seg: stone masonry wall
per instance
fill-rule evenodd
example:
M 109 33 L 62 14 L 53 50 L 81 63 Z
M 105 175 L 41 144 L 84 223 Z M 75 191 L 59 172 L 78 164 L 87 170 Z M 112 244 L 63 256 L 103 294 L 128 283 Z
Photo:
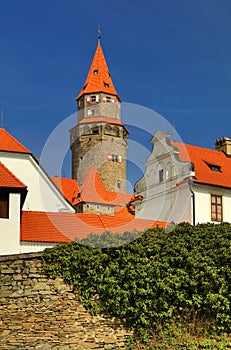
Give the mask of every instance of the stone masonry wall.
M 41 261 L 40 262 L 41 253 L 34 254 L 25 254 L 0 257 L 0 350 L 25 350 L 29 349 L 46 350 L 52 349 L 59 350 L 64 350 L 75 349 L 79 350 L 92 349 L 125 349 L 125 339 L 132 332 L 125 328 L 119 320 L 105 315 L 92 316 L 86 310 L 68 285 L 64 284 L 61 278 L 49 279 L 43 275 Z

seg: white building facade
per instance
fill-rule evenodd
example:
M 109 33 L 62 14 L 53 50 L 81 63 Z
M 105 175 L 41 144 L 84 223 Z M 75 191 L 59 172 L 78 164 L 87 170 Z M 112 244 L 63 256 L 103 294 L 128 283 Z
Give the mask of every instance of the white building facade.
M 231 142 L 227 137 L 216 141 L 216 150 L 212 150 L 170 141 L 170 135 L 158 130 L 152 139 L 153 149 L 146 163 L 146 169 L 144 175 L 135 185 L 135 193 L 136 199 L 133 203 L 135 207 L 136 216 L 140 218 L 178 223 L 185 221 L 191 224 L 226 221 L 231 223 L 231 160 L 229 152 L 229 146 Z

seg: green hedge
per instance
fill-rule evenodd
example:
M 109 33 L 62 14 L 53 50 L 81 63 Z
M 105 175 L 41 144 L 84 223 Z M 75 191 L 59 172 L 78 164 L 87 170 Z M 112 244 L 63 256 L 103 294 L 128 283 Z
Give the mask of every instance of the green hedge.
M 45 272 L 52 276 L 62 276 L 67 283 L 71 284 L 78 293 L 83 303 L 93 312 L 103 311 L 119 317 L 131 327 L 132 327 L 137 335 L 144 337 L 155 333 L 156 329 L 168 327 L 173 321 L 180 324 L 201 325 L 209 331 L 224 332 L 231 333 L 231 315 L 230 311 L 231 293 L 231 225 L 226 223 L 218 224 L 201 224 L 194 227 L 186 223 L 178 224 L 170 233 L 158 228 L 146 231 L 141 235 L 137 233 L 126 233 L 122 235 L 114 235 L 108 232 L 102 236 L 90 235 L 84 242 L 76 241 L 71 243 L 58 245 L 51 249 L 46 250 L 43 257 Z M 109 247 L 114 244 L 118 246 L 114 248 L 100 248 L 103 241 Z M 91 245 L 99 247 L 94 249 Z

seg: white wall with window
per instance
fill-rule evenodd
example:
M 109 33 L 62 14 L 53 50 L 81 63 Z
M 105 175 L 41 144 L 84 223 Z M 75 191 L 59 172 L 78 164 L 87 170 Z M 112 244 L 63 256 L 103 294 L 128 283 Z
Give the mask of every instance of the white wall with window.
M 201 223 L 212 222 L 216 223 L 223 222 L 231 222 L 231 191 L 228 189 L 211 186 L 194 185 L 195 201 L 195 207 L 196 223 Z
M 15 254 L 20 252 L 20 207 L 21 193 L 9 193 L 9 201 L 7 202 L 5 197 L 4 205 L 2 200 L 2 209 L 0 213 L 0 228 L 1 238 L 0 251 L 0 255 L 9 254 Z M 8 211 L 6 208 L 7 205 Z
M 28 192 L 23 206 L 23 210 L 45 211 L 50 212 L 56 212 L 63 211 L 74 212 L 74 210 L 57 188 L 49 177 L 36 161 L 30 154 L 25 154 L 5 152 L 0 152 L 0 161 L 21 181 L 27 186 Z

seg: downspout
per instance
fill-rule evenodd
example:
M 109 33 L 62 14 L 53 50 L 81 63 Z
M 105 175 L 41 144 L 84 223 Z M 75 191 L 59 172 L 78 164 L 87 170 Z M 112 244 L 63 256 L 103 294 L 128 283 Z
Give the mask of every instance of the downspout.
M 192 204 L 193 208 L 192 206 L 193 216 L 193 226 L 195 226 L 195 194 L 192 189 L 193 181 L 191 180 L 188 181 L 190 191 L 192 195 Z

